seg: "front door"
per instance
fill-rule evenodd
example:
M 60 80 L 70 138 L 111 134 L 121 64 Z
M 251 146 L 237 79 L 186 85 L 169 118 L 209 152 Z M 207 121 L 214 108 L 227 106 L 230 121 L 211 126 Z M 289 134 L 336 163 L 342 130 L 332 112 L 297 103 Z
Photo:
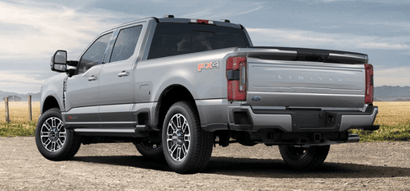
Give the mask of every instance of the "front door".
M 97 39 L 93 43 L 82 56 L 78 64 L 75 75 L 67 79 L 66 86 L 66 112 L 64 116 L 66 123 L 70 126 L 80 126 L 84 127 L 84 123 L 89 127 L 100 127 L 99 122 L 98 109 L 99 111 L 98 102 L 98 88 L 103 59 L 108 47 L 109 42 L 112 36 L 112 32 L 101 36 Z

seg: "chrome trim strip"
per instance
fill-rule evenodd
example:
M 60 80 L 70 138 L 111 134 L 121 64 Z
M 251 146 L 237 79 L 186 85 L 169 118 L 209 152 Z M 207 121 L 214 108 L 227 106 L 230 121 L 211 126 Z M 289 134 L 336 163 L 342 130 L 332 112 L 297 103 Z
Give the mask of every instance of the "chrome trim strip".
M 288 109 L 286 108 L 299 109 L 320 109 L 324 111 L 330 111 L 334 110 L 343 111 L 363 111 L 363 112 L 367 109 L 368 105 L 367 104 L 362 108 L 349 108 L 331 107 L 307 107 L 291 106 L 287 107 L 283 106 L 253 106 L 252 108 L 255 110 L 283 110 L 281 111 Z
M 131 120 L 131 122 L 127 121 L 116 121 L 118 122 L 114 121 L 112 122 L 99 122 L 102 124 L 134 124 L 135 123 L 136 125 L 136 122 L 132 122 Z
M 78 128 L 73 130 L 78 133 L 135 133 L 135 130 L 133 129 L 99 129 L 83 128 Z
M 357 55 L 353 54 L 341 54 L 333 53 L 329 53 L 329 56 L 341 57 L 354 58 L 363 59 L 367 59 L 366 56 Z
M 288 50 L 272 49 L 261 49 L 249 48 L 245 50 L 243 51 L 245 51 L 249 54 L 260 53 L 278 53 L 293 54 L 297 54 L 297 51 L 293 50 Z M 255 58 L 250 58 L 253 59 L 257 59 Z
M 115 122 L 115 121 L 113 122 L 66 122 L 66 124 L 76 125 L 89 124 L 133 124 L 137 122 L 127 122 L 121 121 Z
M 280 92 L 257 92 L 253 91 L 250 93 L 255 94 L 266 94 L 273 95 L 271 94 L 282 95 L 295 95 L 312 96 L 338 96 L 355 97 L 365 97 L 365 95 L 360 95 L 342 94 L 332 94 L 314 93 L 298 93 Z
M 254 110 L 286 110 L 286 107 L 284 106 L 256 106 L 252 107 Z

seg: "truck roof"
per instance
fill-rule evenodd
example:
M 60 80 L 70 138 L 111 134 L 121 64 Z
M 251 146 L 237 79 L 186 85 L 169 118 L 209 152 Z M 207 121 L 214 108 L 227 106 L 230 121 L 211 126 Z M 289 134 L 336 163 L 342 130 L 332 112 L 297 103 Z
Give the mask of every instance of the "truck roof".
M 212 25 L 229 27 L 238 28 L 243 28 L 243 26 L 239 24 L 234 23 L 230 23 L 230 21 L 226 19 L 222 19 L 221 21 L 207 20 L 200 19 L 180 18 L 174 18 L 173 15 L 167 15 L 162 18 L 152 17 L 150 17 L 144 18 L 128 22 L 121 24 L 109 30 L 111 30 L 120 27 L 132 24 L 143 21 L 148 21 L 153 19 L 154 20 L 158 23 L 184 23 L 199 23 L 208 24 Z

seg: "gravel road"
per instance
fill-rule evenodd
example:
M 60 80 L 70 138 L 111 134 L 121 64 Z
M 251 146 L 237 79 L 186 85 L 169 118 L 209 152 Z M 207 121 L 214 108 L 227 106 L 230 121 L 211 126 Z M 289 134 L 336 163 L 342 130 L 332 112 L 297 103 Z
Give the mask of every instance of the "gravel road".
M 5 138 L 1 137 L 0 142 L 0 190 L 165 190 L 169 189 L 178 190 L 410 190 L 410 142 L 389 142 L 361 143 L 332 145 L 329 155 L 321 169 L 309 172 L 300 172 L 292 170 L 285 166 L 281 158 L 277 147 L 260 145 L 249 147 L 233 144 L 228 147 L 215 146 L 210 163 L 204 172 L 190 175 L 182 175 L 172 172 L 164 162 L 157 162 L 148 160 L 141 156 L 132 144 L 124 143 L 82 145 L 78 153 L 72 160 L 59 162 L 50 161 L 42 157 L 37 150 L 33 137 L 23 137 Z

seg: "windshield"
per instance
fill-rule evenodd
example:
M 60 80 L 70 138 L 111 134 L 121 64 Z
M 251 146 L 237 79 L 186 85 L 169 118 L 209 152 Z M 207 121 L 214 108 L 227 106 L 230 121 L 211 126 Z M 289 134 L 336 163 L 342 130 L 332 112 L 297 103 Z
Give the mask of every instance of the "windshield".
M 200 24 L 182 23 L 158 23 L 155 32 L 149 54 L 148 59 L 158 58 L 168 56 L 184 54 L 232 47 L 249 47 L 250 45 L 244 31 L 239 28 L 226 27 Z

